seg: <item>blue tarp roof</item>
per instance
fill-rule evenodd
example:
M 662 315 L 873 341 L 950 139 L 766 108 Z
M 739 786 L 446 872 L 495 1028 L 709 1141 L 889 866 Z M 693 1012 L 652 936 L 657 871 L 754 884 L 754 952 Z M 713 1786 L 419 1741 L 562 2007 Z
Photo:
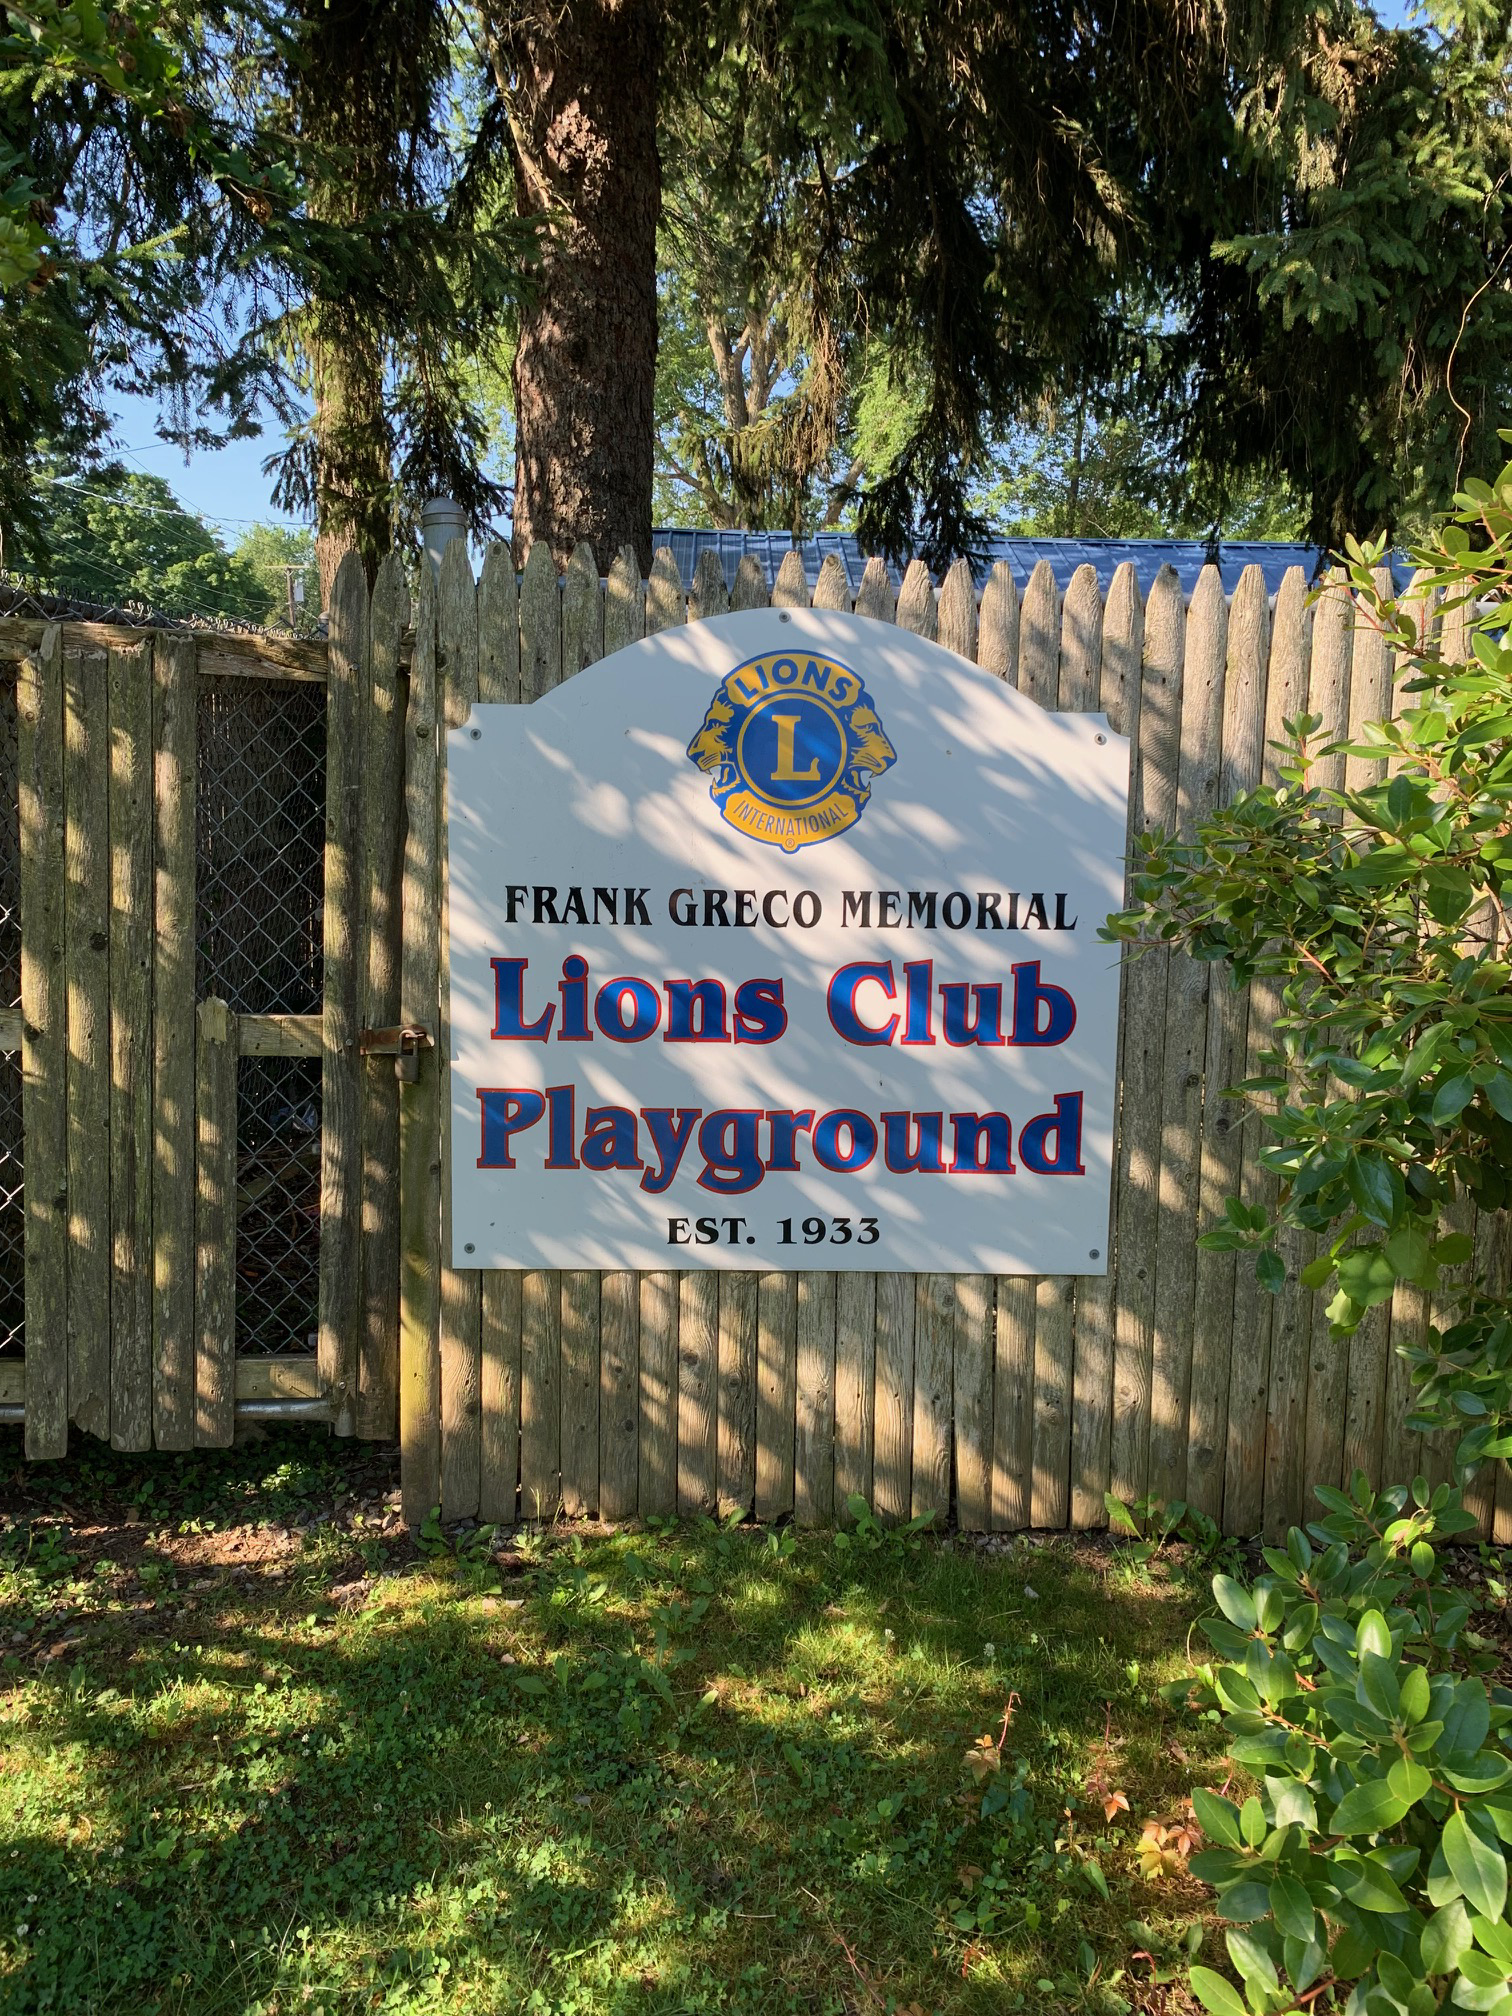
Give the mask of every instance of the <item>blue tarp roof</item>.
M 1118 565 L 1132 562 L 1142 592 L 1147 593 L 1161 566 L 1174 566 L 1184 590 L 1189 594 L 1214 550 L 1206 541 L 1170 539 L 1100 540 L 1101 539 L 994 539 L 974 571 L 979 589 L 996 561 L 1006 560 L 1022 590 L 1039 560 L 1047 559 L 1063 589 L 1081 564 L 1092 564 L 1105 593 Z M 694 529 L 666 529 L 653 532 L 653 547 L 669 547 L 687 589 L 701 553 L 712 550 L 719 557 L 727 588 L 732 586 L 741 558 L 750 553 L 761 563 L 770 587 L 785 554 L 797 544 L 811 589 L 816 584 L 823 559 L 832 552 L 841 561 L 852 595 L 859 589 L 866 558 L 853 535 L 824 531 L 796 543 L 788 534 Z M 1226 593 L 1233 592 L 1246 565 L 1260 565 L 1270 594 L 1275 594 L 1287 569 L 1297 565 L 1310 581 L 1322 557 L 1318 548 L 1302 543 L 1235 541 L 1218 544 L 1216 555 Z M 890 569 L 895 589 L 900 581 L 897 569 Z

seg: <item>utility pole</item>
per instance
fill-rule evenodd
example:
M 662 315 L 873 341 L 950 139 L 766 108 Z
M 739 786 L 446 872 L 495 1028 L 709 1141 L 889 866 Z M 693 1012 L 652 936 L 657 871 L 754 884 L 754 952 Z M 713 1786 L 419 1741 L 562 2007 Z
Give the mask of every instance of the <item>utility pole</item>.
M 304 563 L 284 563 L 288 620 L 291 631 L 297 629 L 297 610 L 303 606 L 305 598 L 304 576 L 306 571 Z

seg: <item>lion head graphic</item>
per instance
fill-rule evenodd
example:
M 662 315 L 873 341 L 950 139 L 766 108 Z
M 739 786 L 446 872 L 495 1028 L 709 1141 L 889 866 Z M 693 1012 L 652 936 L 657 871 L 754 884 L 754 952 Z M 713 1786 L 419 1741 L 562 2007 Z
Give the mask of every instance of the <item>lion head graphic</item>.
M 872 776 L 881 774 L 896 761 L 896 751 L 883 730 L 879 717 L 869 702 L 862 700 L 851 710 L 847 725 L 850 744 L 845 787 L 853 792 L 863 804 L 869 796 Z
M 729 771 L 733 776 L 733 757 L 730 742 L 730 732 L 734 723 L 735 711 L 732 705 L 720 695 L 716 695 L 708 708 L 702 725 L 688 745 L 687 753 L 700 770 L 716 773 L 715 789 L 719 781 L 719 773 Z

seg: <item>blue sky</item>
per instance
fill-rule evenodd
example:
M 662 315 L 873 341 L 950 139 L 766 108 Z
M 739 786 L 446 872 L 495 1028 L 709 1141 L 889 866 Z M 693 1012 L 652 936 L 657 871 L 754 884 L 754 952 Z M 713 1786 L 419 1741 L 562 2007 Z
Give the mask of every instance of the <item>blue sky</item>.
M 287 524 L 302 522 L 272 507 L 270 480 L 262 474 L 261 463 L 282 445 L 282 429 L 272 420 L 261 438 L 237 441 L 217 450 L 195 452 L 186 463 L 183 451 L 159 439 L 157 432 L 158 409 L 151 399 L 120 399 L 116 406 L 116 451 L 128 467 L 165 478 L 183 505 L 221 527 L 227 544 L 232 544 L 247 524 L 259 521 Z

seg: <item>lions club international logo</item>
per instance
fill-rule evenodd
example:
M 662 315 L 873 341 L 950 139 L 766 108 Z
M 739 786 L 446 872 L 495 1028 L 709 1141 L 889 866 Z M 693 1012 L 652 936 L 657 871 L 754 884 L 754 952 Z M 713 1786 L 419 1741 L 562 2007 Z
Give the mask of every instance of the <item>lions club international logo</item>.
M 770 652 L 744 662 L 725 677 L 686 753 L 710 778 L 710 794 L 725 820 L 747 836 L 789 852 L 833 838 L 856 823 L 869 800 L 872 780 L 892 765 L 897 757 L 859 675 L 836 661 L 805 653 Z

